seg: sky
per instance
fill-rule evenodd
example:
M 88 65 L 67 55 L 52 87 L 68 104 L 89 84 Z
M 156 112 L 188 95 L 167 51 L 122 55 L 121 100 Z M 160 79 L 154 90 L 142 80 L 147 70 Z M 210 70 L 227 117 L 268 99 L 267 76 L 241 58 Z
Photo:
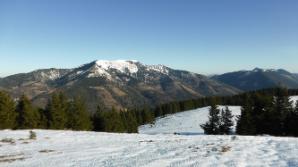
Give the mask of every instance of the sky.
M 60 68 L 72 68 L 96 60 L 137 60 L 145 64 L 163 64 L 176 69 L 181 69 L 204 74 L 215 74 L 258 67 L 263 68 L 283 68 L 298 73 L 298 0 L 292 0 L 0 0 L 0 77 L 22 72 L 28 72 L 36 69 L 53 67 Z

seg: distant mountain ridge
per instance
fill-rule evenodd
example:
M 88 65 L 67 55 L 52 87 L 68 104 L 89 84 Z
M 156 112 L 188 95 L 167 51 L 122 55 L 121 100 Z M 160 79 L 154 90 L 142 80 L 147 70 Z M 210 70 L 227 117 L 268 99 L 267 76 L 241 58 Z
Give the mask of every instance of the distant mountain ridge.
M 291 73 L 283 69 L 269 69 L 267 70 L 259 68 L 256 68 L 252 70 L 246 70 L 227 73 L 221 75 L 217 75 L 210 77 L 213 79 L 218 81 L 229 85 L 244 91 L 248 91 L 274 87 L 281 86 L 289 88 L 298 88 L 298 79 L 297 74 Z
M 98 60 L 81 66 L 77 68 L 69 69 L 50 69 L 38 70 L 28 73 L 13 75 L 0 79 L 0 89 L 8 91 L 12 96 L 16 98 L 24 94 L 30 97 L 34 103 L 40 106 L 44 106 L 53 92 L 58 91 L 64 92 L 70 96 L 81 96 L 87 101 L 87 105 L 94 110 L 98 104 L 108 107 L 122 108 L 149 105 L 153 105 L 178 100 L 183 100 L 207 96 L 220 95 L 233 95 L 242 91 L 225 84 L 220 83 L 202 75 L 186 71 L 172 69 L 163 65 L 146 65 L 137 61 L 121 60 L 112 61 Z

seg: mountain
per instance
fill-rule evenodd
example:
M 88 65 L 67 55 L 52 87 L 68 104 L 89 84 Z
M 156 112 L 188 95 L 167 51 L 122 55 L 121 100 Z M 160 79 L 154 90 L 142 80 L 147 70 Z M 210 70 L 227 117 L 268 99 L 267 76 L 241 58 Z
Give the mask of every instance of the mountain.
M 40 106 L 44 106 L 48 100 L 50 94 L 56 91 L 62 91 L 71 97 L 76 96 L 82 96 L 87 102 L 90 109 L 94 109 L 99 104 L 108 107 L 114 106 L 120 108 L 148 105 L 154 105 L 175 100 L 182 100 L 206 96 L 219 95 L 231 95 L 239 93 L 239 90 L 213 80 L 205 76 L 186 71 L 172 69 L 162 65 L 146 65 L 136 61 L 127 61 L 123 60 L 111 61 L 98 60 L 81 66 L 77 68 L 69 69 L 51 69 L 39 70 L 24 74 L 19 74 L 0 79 L 0 88 L 10 92 L 16 98 L 23 94 L 27 95 L 32 99 L 34 103 Z
M 221 75 L 217 75 L 212 77 L 211 78 L 223 83 L 227 84 L 244 91 L 256 90 L 266 88 L 270 88 L 279 86 L 283 86 L 289 88 L 298 88 L 298 79 L 297 74 L 293 74 L 283 69 L 273 70 L 274 69 L 266 70 L 258 68 L 253 69 L 255 70 L 247 71 L 241 71 L 226 73 Z

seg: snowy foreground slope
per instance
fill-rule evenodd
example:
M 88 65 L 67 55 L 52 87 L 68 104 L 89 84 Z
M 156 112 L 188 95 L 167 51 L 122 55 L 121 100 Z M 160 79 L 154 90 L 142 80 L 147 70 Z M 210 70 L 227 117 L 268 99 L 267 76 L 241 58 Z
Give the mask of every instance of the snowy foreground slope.
M 201 167 L 202 166 L 235 166 L 239 167 L 252 166 L 274 166 L 279 167 L 288 166 L 293 167 L 298 166 L 298 139 L 292 138 L 265 137 L 215 136 L 196 135 L 196 136 L 171 135 L 119 134 L 115 134 L 88 132 L 54 131 L 36 130 L 37 136 L 37 140 L 27 140 L 29 131 L 0 131 L 0 140 L 13 137 L 14 141 L 8 142 L 0 142 L 0 166 L 17 167 L 21 166 L 40 167 L 44 166 L 49 167 L 72 166 L 85 167 L 109 167 L 113 166 L 118 167 L 126 166 L 141 167 L 139 166 L 156 167 L 170 166 L 174 167 L 195 166 Z
M 209 111 L 209 107 L 206 107 L 193 110 L 178 113 L 166 116 L 166 117 L 156 119 L 155 123 L 154 124 L 150 124 L 139 127 L 139 133 L 146 134 L 170 134 L 177 133 L 185 135 L 203 134 L 204 132 L 200 125 L 206 123 L 208 120 Z M 241 114 L 241 107 L 239 106 L 228 106 L 234 116 L 234 121 L 236 126 L 236 121 L 237 117 L 236 116 Z M 224 106 L 219 106 L 219 109 L 223 109 L 226 107 Z M 235 125 L 234 128 L 235 130 Z

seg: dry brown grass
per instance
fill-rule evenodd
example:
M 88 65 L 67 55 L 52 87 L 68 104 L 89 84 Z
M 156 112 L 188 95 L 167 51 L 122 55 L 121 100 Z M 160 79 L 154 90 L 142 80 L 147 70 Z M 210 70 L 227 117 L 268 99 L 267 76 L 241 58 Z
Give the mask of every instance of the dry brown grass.
M 46 150 L 41 150 L 38 152 L 43 153 L 51 153 L 56 151 L 54 150 L 50 150 L 44 149 Z
M 222 153 L 225 153 L 231 151 L 231 147 L 229 146 L 223 146 L 221 150 Z
M 15 140 L 11 138 L 5 138 L 1 140 L 0 141 L 0 142 L 4 143 L 15 144 Z
M 0 163 L 9 163 L 20 160 L 24 160 L 25 158 L 23 153 L 19 154 L 11 155 L 4 155 L 0 156 Z

